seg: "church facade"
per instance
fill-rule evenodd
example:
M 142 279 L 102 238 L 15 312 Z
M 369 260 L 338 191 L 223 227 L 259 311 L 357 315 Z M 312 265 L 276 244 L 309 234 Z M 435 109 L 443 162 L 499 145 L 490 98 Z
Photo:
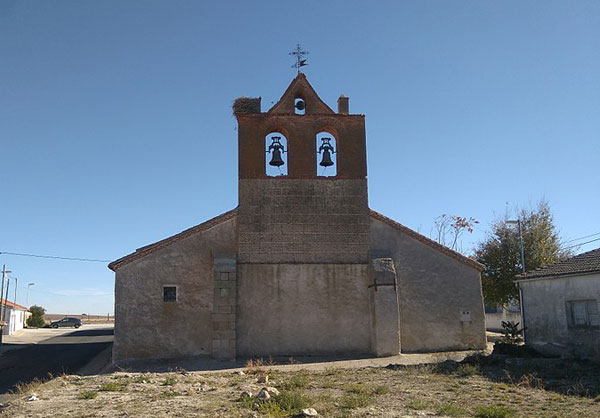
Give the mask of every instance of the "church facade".
M 136 359 L 208 356 L 222 360 L 236 357 L 369 354 L 387 356 L 407 352 L 483 349 L 486 343 L 480 272 L 484 266 L 372 210 L 368 207 L 365 116 L 349 114 L 349 99 L 341 95 L 336 113 L 320 99 L 304 75 L 299 72 L 279 101 L 267 112 L 261 112 L 260 98 L 239 98 L 233 106 L 238 123 L 239 159 L 239 207 L 166 239 L 144 247 L 108 265 L 115 273 L 115 332 L 113 363 Z

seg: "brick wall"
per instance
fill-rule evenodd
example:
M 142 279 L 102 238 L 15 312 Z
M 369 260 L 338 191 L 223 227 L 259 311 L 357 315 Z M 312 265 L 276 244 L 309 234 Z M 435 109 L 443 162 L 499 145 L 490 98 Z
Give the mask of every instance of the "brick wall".
M 239 245 L 238 262 L 243 263 L 366 263 L 368 258 L 369 236 L 369 221 L 366 180 L 336 180 L 322 179 L 315 180 L 257 179 L 240 180 L 239 233 Z

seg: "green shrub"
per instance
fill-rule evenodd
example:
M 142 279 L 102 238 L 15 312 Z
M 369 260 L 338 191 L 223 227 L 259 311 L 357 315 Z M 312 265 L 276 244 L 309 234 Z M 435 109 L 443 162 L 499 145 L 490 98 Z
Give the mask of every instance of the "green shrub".
M 368 406 L 371 402 L 371 397 L 367 394 L 362 393 L 360 394 L 346 394 L 342 400 L 342 406 L 347 409 L 352 409 L 364 407 Z
M 128 385 L 130 383 L 126 381 L 118 381 L 120 382 L 115 382 L 105 383 L 101 385 L 99 390 L 102 391 L 124 391 Z
M 457 375 L 461 377 L 467 377 L 475 375 L 479 373 L 479 368 L 476 366 L 469 364 L 462 364 L 460 365 L 459 365 L 456 371 Z
M 97 397 L 98 393 L 98 392 L 91 390 L 86 390 L 78 393 L 77 398 L 82 400 L 93 399 Z
M 407 402 L 406 406 L 411 409 L 417 410 L 421 410 L 428 409 L 430 405 L 430 402 L 420 399 L 414 399 Z
M 177 383 L 177 379 L 173 376 L 170 376 L 166 378 L 165 379 L 162 383 L 162 386 L 172 386 L 176 384 Z
M 45 309 L 40 306 L 35 305 L 30 307 L 31 316 L 26 321 L 28 327 L 32 327 L 41 328 L 45 326 L 44 313 L 45 315 Z
M 452 417 L 460 417 L 465 416 L 468 414 L 467 413 L 464 409 L 452 404 L 445 404 L 437 408 L 437 414 Z

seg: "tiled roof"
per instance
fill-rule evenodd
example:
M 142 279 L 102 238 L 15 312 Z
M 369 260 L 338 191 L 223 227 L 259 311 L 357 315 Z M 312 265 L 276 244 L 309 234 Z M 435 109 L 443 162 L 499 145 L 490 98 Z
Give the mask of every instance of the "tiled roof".
M 108 266 L 111 270 L 115 271 L 120 267 L 131 262 L 163 248 L 173 243 L 186 238 L 197 233 L 207 230 L 221 223 L 233 218 L 237 215 L 237 208 L 235 208 L 198 225 L 183 231 L 177 234 L 152 244 L 139 248 L 135 252 L 121 258 L 110 263 Z
M 482 271 L 485 267 L 484 265 L 449 248 L 405 226 L 371 209 L 370 212 L 372 217 L 381 221 L 389 225 L 411 237 L 431 247 L 441 253 L 457 260 L 480 271 Z
M 530 271 L 524 273 L 516 276 L 519 279 L 525 279 L 547 277 L 567 275 L 582 273 L 587 273 L 600 272 L 600 248 L 586 252 L 557 263 L 545 267 Z
M 24 306 L 13 303 L 14 302 L 3 300 L 5 299 L 0 299 L 0 306 L 4 306 L 4 304 L 11 308 L 16 308 L 16 309 L 28 311 L 29 309 Z

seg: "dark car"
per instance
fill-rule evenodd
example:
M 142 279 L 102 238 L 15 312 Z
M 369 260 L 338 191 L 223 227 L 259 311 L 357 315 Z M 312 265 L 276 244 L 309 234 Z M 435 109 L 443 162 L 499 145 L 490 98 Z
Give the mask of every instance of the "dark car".
M 66 327 L 70 327 L 79 328 L 81 325 L 81 320 L 78 318 L 70 317 L 66 317 L 60 320 L 51 322 L 50 326 L 53 328 Z

